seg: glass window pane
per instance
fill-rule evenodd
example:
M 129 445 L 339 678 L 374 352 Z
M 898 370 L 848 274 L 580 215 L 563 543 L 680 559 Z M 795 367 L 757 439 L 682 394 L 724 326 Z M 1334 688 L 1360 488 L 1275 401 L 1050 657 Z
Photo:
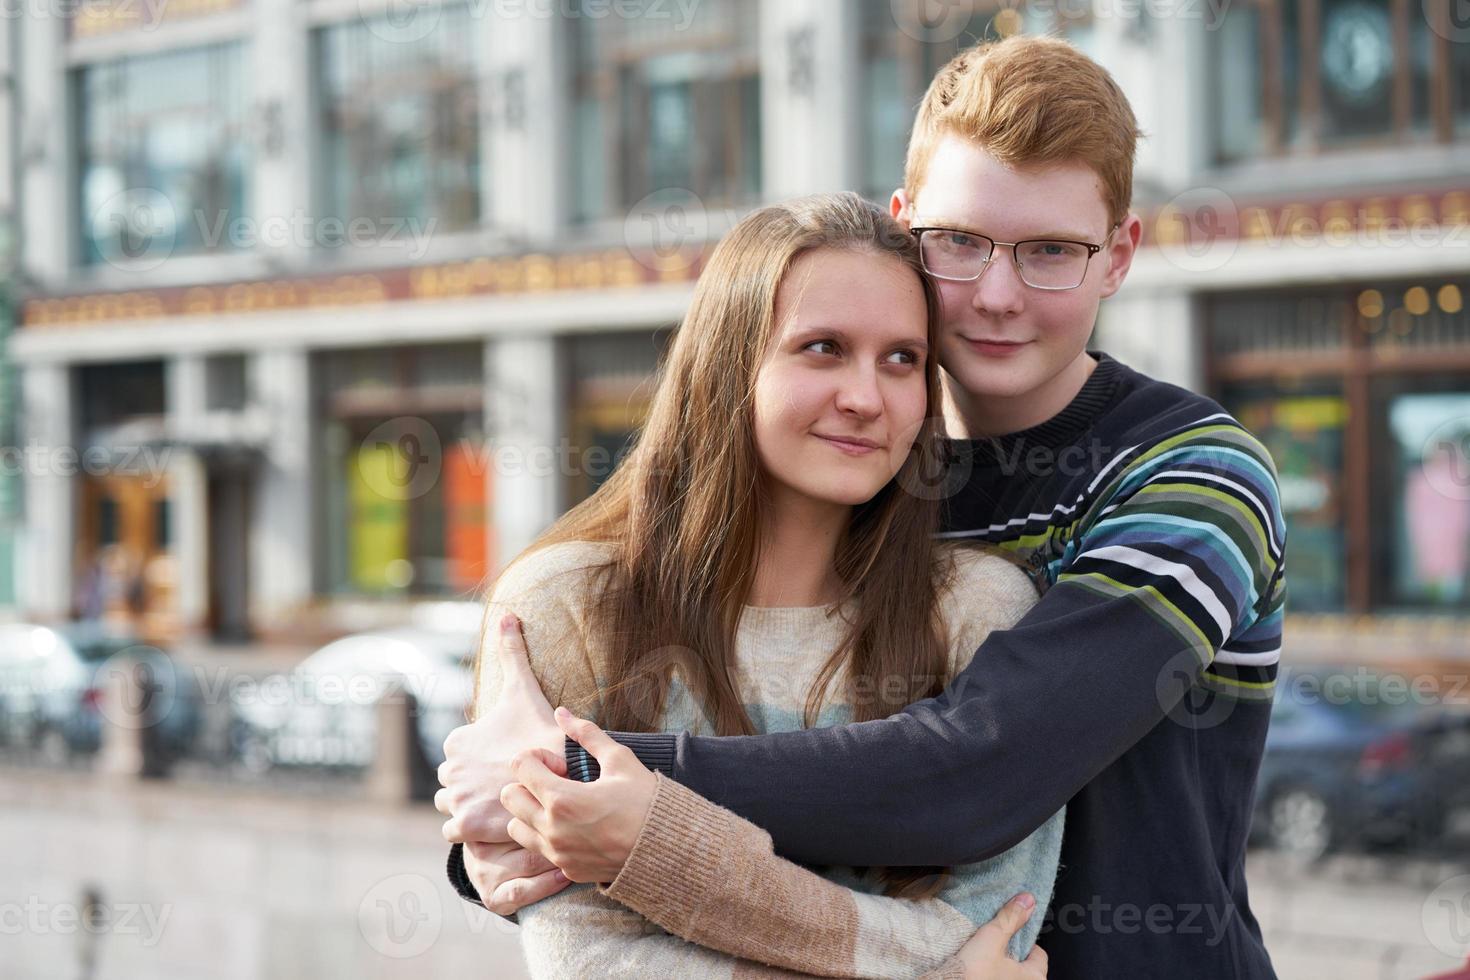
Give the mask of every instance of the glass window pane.
M 617 216 L 653 192 L 677 188 L 691 191 L 708 205 L 742 204 L 758 199 L 760 190 L 760 98 L 756 0 L 709 0 L 694 7 L 687 25 L 674 15 L 674 7 L 646 0 L 648 9 L 643 16 L 591 16 L 580 10 L 566 19 L 574 95 L 573 158 L 581 162 L 573 167 L 574 215 L 581 221 Z
M 429 34 L 414 40 L 393 38 L 386 16 L 373 24 L 357 19 L 321 28 L 316 35 L 317 82 L 320 101 L 320 168 L 325 214 L 347 221 L 357 218 L 396 222 L 382 231 L 400 241 L 403 233 L 397 221 L 435 222 L 435 230 L 450 231 L 476 227 L 482 219 L 478 66 L 470 10 L 462 6 L 445 7 Z
M 1389 134 L 1393 131 L 1392 101 L 1395 73 L 1402 68 L 1396 62 L 1389 0 L 1323 0 L 1319 54 L 1322 101 L 1322 137 L 1327 142 Z
M 1339 611 L 1345 606 L 1345 518 L 1342 481 L 1344 434 L 1348 408 L 1337 382 L 1320 381 L 1291 386 L 1270 382 L 1239 383 L 1226 388 L 1220 401 L 1268 448 L 1277 466 L 1289 544 L 1289 608 L 1294 612 Z
M 1444 387 L 1441 392 L 1394 394 L 1387 399 L 1390 436 L 1384 462 L 1389 470 L 1388 496 L 1392 515 L 1388 551 L 1386 601 L 1389 605 L 1431 607 L 1463 611 L 1470 601 L 1467 585 L 1470 581 L 1470 387 L 1462 380 L 1437 385 L 1418 379 L 1396 385 L 1401 388 Z
M 116 60 L 79 69 L 74 78 L 78 125 L 78 191 L 82 261 L 128 263 L 160 261 L 172 255 L 228 250 L 242 246 L 241 236 L 231 233 L 231 224 L 247 216 L 246 85 L 243 75 L 244 45 L 232 43 Z

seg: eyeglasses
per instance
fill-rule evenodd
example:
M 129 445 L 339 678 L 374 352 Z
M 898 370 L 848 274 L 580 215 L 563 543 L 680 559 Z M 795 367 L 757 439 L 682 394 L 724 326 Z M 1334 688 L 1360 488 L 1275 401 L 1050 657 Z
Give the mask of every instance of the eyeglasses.
M 918 239 L 923 268 L 936 278 L 954 281 L 977 281 L 987 268 L 997 245 L 1009 246 L 1020 278 L 1028 285 L 1042 290 L 1068 290 L 1081 286 L 1092 256 L 1098 253 L 1119 225 L 1114 224 L 1102 244 L 1052 239 L 1025 240 L 1013 243 L 1001 242 L 982 235 L 958 229 L 935 227 L 912 228 L 911 233 Z

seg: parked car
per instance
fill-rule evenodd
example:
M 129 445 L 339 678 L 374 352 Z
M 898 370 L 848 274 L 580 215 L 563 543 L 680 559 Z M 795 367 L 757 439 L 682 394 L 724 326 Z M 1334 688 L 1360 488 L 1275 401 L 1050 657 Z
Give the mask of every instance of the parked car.
M 1348 844 L 1370 842 L 1429 842 L 1440 837 L 1450 815 L 1470 805 L 1470 718 L 1412 697 L 1406 685 L 1387 686 L 1383 678 L 1360 667 L 1324 668 L 1282 672 L 1257 785 L 1253 834 L 1275 848 L 1311 861 Z
M 234 689 L 235 732 L 233 738 L 236 757 L 247 770 L 261 772 L 274 767 L 349 769 L 368 767 L 377 752 L 377 704 L 401 690 L 415 698 L 413 717 L 417 748 L 413 776 L 418 793 L 435 784 L 434 772 L 443 760 L 443 742 L 452 729 L 463 724 L 473 693 L 472 659 L 478 637 L 474 631 L 407 627 L 352 635 L 332 642 L 304 659 L 289 675 Z
M 139 642 L 136 637 L 108 630 L 95 623 L 73 623 L 55 627 L 21 623 L 0 625 L 0 742 L 38 751 L 48 763 L 62 763 L 71 757 L 96 752 L 101 742 L 104 691 L 110 671 L 125 668 L 139 671 L 144 701 L 139 703 L 150 767 L 160 768 L 187 749 L 198 729 L 200 713 L 191 678 L 163 651 Z

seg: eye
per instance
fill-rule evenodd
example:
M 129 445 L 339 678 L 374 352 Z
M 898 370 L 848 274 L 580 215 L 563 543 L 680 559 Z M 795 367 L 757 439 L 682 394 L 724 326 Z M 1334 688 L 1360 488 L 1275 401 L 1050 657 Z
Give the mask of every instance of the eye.
M 917 352 L 911 349 L 904 348 L 891 352 L 886 359 L 886 363 L 896 363 L 906 365 L 917 365 L 921 359 Z
M 802 350 L 812 350 L 817 353 L 830 354 L 837 354 L 837 347 L 836 343 L 830 340 L 815 340 L 803 346 Z M 815 350 L 821 347 L 829 348 L 825 350 Z

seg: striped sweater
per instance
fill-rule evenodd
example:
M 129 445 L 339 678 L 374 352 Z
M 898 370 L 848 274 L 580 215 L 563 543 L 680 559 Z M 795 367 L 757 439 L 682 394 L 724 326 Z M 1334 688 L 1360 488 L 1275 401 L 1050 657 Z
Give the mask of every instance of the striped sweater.
M 819 874 L 776 856 L 768 834 L 661 776 L 651 809 L 654 825 L 667 822 L 695 828 L 691 851 L 680 873 L 701 889 L 753 881 L 760 886 L 741 896 L 738 910 L 687 904 L 667 885 L 656 841 L 647 841 L 608 888 L 580 885 L 521 911 L 523 950 L 534 978 L 639 978 L 828 976 L 882 978 L 959 976 L 953 954 L 1016 893 L 1030 890 L 1043 908 L 1056 878 L 1064 818 L 1061 806 L 1024 839 L 994 857 L 953 867 L 935 898 L 917 901 L 885 897 L 876 870 L 861 874 L 849 867 L 825 867 Z M 600 717 L 600 689 L 608 673 L 607 651 L 585 614 L 613 555 L 610 546 L 577 542 L 545 548 L 514 563 L 497 583 L 488 614 L 493 622 L 509 611 L 521 617 L 533 670 L 550 697 L 593 719 Z M 736 634 L 734 682 L 752 722 L 760 732 L 800 730 L 805 701 L 821 667 L 843 640 L 851 607 L 744 608 Z M 1005 558 L 961 546 L 936 549 L 940 617 L 949 654 L 946 680 L 964 667 L 991 631 L 1009 629 L 1037 602 L 1037 593 L 1026 573 Z M 705 714 L 676 676 L 659 726 L 668 731 L 709 732 Z M 816 721 L 821 726 L 846 724 L 853 714 L 835 678 Z M 494 655 L 484 657 L 477 711 L 489 710 L 501 685 Z M 1012 941 L 1011 954 L 1024 959 L 1043 923 L 1036 913 Z
M 945 692 L 884 721 L 731 740 L 682 735 L 618 735 L 647 765 L 769 832 L 779 853 L 798 861 L 864 865 L 957 864 L 990 858 L 1029 836 L 1065 803 L 1067 814 L 1060 875 L 1039 943 L 1049 953 L 1052 977 L 1188 976 L 1197 980 L 1275 976 L 1246 894 L 1245 847 L 1281 646 L 1285 532 L 1273 463 L 1262 445 L 1210 399 L 1143 376 L 1101 353 L 1098 366 L 1068 408 L 1041 425 L 1003 438 L 954 442 L 946 484 L 947 538 L 990 541 L 1028 562 L 1046 591 L 1039 603 L 1012 629 L 994 632 Z M 681 870 L 696 847 L 696 821 L 653 813 L 642 838 L 658 841 L 669 891 L 710 901 Z M 717 893 L 734 915 L 750 887 L 743 884 Z M 586 754 L 569 744 L 568 765 L 582 767 Z

